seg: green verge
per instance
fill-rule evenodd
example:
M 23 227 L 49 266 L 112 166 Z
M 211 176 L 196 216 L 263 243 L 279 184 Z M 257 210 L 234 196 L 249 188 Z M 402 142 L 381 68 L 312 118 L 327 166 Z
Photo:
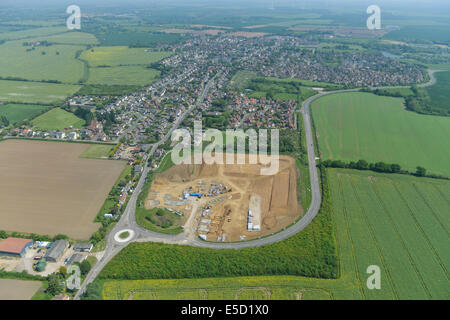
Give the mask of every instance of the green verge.
M 91 241 L 94 245 L 93 252 L 98 252 L 104 250 L 106 246 L 106 235 L 115 227 L 116 221 L 112 219 L 108 219 L 103 216 L 111 212 L 115 206 L 117 206 L 120 193 L 120 185 L 126 185 L 127 182 L 132 179 L 133 172 L 133 168 L 131 165 L 127 165 L 124 169 L 109 193 L 95 219 L 95 222 L 100 222 L 102 225 L 99 230 L 94 233 L 91 237 Z M 126 207 L 127 202 L 117 210 L 122 211 Z
M 160 221 L 154 218 L 156 212 L 155 208 L 150 210 L 145 208 L 145 201 L 149 193 L 151 185 L 157 174 L 165 171 L 174 165 L 169 152 L 164 157 L 161 161 L 157 169 L 150 171 L 146 178 L 145 183 L 139 195 L 137 200 L 136 211 L 136 221 L 140 226 L 149 230 L 161 233 L 168 234 L 178 234 L 184 231 L 181 225 L 181 218 L 174 213 L 166 211 L 166 215 L 168 219 L 172 221 L 172 226 L 163 228 L 165 227 L 158 226 L 156 222 Z
M 136 211 L 136 222 L 141 226 L 149 230 L 161 233 L 172 234 L 178 234 L 184 231 L 181 226 L 182 218 L 174 213 L 167 210 L 163 210 L 158 208 L 154 208 L 147 210 L 139 206 Z M 162 214 L 161 216 L 158 214 Z

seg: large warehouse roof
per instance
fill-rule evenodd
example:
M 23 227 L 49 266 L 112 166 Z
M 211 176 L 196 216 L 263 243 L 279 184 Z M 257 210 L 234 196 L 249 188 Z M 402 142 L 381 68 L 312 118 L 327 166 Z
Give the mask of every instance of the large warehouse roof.
M 46 259 L 50 261 L 57 261 L 63 253 L 65 249 L 69 244 L 68 241 L 64 240 L 56 240 L 53 245 L 47 252 L 45 256 Z
M 0 252 L 12 253 L 17 254 L 21 254 L 21 253 L 28 243 L 32 242 L 32 239 L 26 239 L 10 237 L 0 242 Z

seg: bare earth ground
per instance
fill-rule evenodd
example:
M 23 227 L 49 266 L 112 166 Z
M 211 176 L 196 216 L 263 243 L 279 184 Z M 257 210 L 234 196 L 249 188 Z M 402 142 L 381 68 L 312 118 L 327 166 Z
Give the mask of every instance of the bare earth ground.
M 247 240 L 271 234 L 280 230 L 297 220 L 303 213 L 303 209 L 298 202 L 297 193 L 297 175 L 295 158 L 280 155 L 280 168 L 278 174 L 271 176 L 264 176 L 260 175 L 261 164 L 253 165 L 249 164 L 241 165 L 215 165 L 177 165 L 158 175 L 151 187 L 146 203 L 147 209 L 152 207 L 149 200 L 159 201 L 158 207 L 167 207 L 181 211 L 188 217 L 191 213 L 190 206 L 169 207 L 164 204 L 164 196 L 169 195 L 174 200 L 182 199 L 182 191 L 192 186 L 192 191 L 207 194 L 211 182 L 219 183 L 233 189 L 232 192 L 222 194 L 215 197 L 204 197 L 199 201 L 191 198 L 190 202 L 195 202 L 200 206 L 205 206 L 213 200 L 225 196 L 227 200 L 212 205 L 211 210 L 215 213 L 206 219 L 211 219 L 211 226 L 206 240 L 217 241 L 218 237 L 226 233 L 226 241 L 236 241 Z M 250 199 L 251 195 L 258 195 L 262 198 L 261 207 L 261 231 L 247 231 L 247 221 Z M 196 211 L 197 224 L 203 218 L 199 216 L 201 211 Z M 231 211 L 230 216 L 226 214 Z M 200 189 L 204 186 L 205 190 Z
M 40 287 L 43 284 L 39 281 L 24 281 L 20 280 L 0 279 L 0 300 L 30 300 Z
M 17 140 L 8 140 L 0 143 L 0 225 L 3 230 L 53 235 L 64 234 L 76 239 L 88 239 L 90 235 L 98 229 L 98 224 L 93 222 L 109 192 L 125 166 L 124 162 L 116 161 L 84 159 L 78 157 L 90 146 L 86 144 L 63 143 Z

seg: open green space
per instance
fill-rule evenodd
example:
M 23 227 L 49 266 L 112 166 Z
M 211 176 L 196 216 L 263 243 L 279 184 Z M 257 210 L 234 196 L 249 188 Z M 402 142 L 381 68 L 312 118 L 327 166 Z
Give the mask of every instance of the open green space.
M 61 44 L 66 44 L 89 45 L 94 45 L 98 44 L 98 41 L 94 35 L 88 33 L 73 31 L 65 33 L 62 34 L 52 35 L 41 37 L 32 40 L 35 41 L 46 41 L 50 43 Z M 31 40 L 26 40 L 29 41 Z
M 67 32 L 67 27 L 63 26 L 59 27 L 51 27 L 35 28 L 24 30 L 8 32 L 0 33 L 0 41 L 3 40 L 8 40 L 25 39 L 35 37 L 45 36 L 50 35 L 63 33 Z
M 31 122 L 33 126 L 37 129 L 44 130 L 62 130 L 66 128 L 71 126 L 74 128 L 81 128 L 85 124 L 84 120 L 77 117 L 73 114 L 59 108 L 55 108 L 51 110 L 36 118 Z
M 148 51 L 148 49 L 142 48 L 130 48 L 123 46 L 115 46 L 111 47 L 96 47 L 83 52 L 81 56 L 82 59 L 86 60 L 91 67 L 106 66 L 135 65 L 148 65 L 159 61 L 171 55 L 171 53 L 165 52 L 156 52 Z
M 25 120 L 30 120 L 37 116 L 46 110 L 50 108 L 49 106 L 40 105 L 20 104 L 5 104 L 0 106 L 0 117 L 5 116 L 11 124 L 19 123 Z
M 114 147 L 114 146 L 110 145 L 100 144 L 91 144 L 80 156 L 81 158 L 96 159 L 104 159 L 109 157 L 110 153 Z
M 450 107 L 450 71 L 445 72 L 437 72 L 435 75 L 437 82 L 433 85 L 425 88 L 426 92 L 427 92 L 430 99 L 430 104 L 432 108 L 440 109 L 445 110 L 449 113 Z
M 309 87 L 303 86 L 301 81 L 299 80 L 286 81 L 285 79 L 269 78 L 265 78 L 259 77 L 251 79 L 247 84 L 246 89 L 252 90 L 249 95 L 250 97 L 259 98 L 265 97 L 269 99 L 290 100 L 294 100 L 299 102 L 299 103 L 316 94 L 317 92 Z
M 127 94 L 138 91 L 143 86 L 129 85 L 95 85 L 89 84 L 91 85 L 84 85 L 76 94 L 83 95 L 89 95 L 110 96 L 118 96 Z
M 163 263 L 144 261 L 145 267 L 151 269 L 140 276 L 141 280 L 104 280 L 103 299 L 239 299 L 243 291 L 247 291 L 243 297 L 279 299 L 298 299 L 301 292 L 301 299 L 449 299 L 448 284 L 448 271 L 450 256 L 446 247 L 450 222 L 449 181 L 399 175 L 372 173 L 353 170 L 332 169 L 328 171 L 333 211 L 334 230 L 339 256 L 339 279 L 322 279 L 292 276 L 251 276 L 253 270 L 244 269 L 249 275 L 241 277 L 184 279 L 149 279 L 160 277 L 163 272 L 172 272 L 177 262 L 166 255 L 177 248 L 169 245 L 158 256 Z M 365 284 L 368 278 L 367 267 L 375 264 L 381 268 L 381 290 L 369 290 Z M 118 267 L 118 256 L 105 269 L 109 278 L 128 279 L 129 272 L 123 273 Z M 208 266 L 203 259 L 209 253 L 204 249 L 198 249 L 192 262 L 196 269 L 203 271 Z M 123 264 L 131 263 L 130 268 L 140 268 L 142 260 L 127 254 L 120 257 L 126 259 Z M 147 248 L 140 244 L 140 256 L 149 256 L 154 248 Z M 308 259 L 309 254 L 300 247 L 296 249 L 300 259 Z M 279 263 L 286 250 L 281 250 L 275 260 Z M 300 234 L 310 230 L 315 221 Z M 234 255 L 241 255 L 244 250 L 235 251 Z M 333 231 L 322 229 L 323 235 Z M 259 264 L 256 254 L 253 263 Z M 279 244 L 291 241 L 297 235 Z M 111 268 L 111 264 L 115 265 L 115 273 Z
M 77 52 L 82 50 L 86 47 L 78 45 L 40 45 L 36 46 L 28 45 L 24 45 L 25 42 L 35 41 L 35 39 L 26 39 L 28 40 L 10 41 L 0 45 L 0 74 L 3 79 L 8 78 L 15 80 L 56 81 L 70 83 L 76 83 L 83 78 L 85 70 L 83 62 L 76 59 Z
M 60 103 L 80 89 L 80 86 L 76 85 L 61 84 L 45 83 L 41 82 L 19 81 L 0 80 L 0 102 L 34 103 L 45 104 L 49 104 Z
M 181 227 L 182 221 L 182 217 L 173 212 L 160 208 L 155 208 L 147 210 L 139 206 L 136 210 L 136 222 L 141 226 L 149 230 L 150 230 L 162 233 L 173 234 L 177 234 L 183 232 L 183 230 Z
M 256 77 L 257 73 L 250 71 L 243 70 L 236 72 L 236 73 L 232 78 L 230 82 L 231 87 L 239 89 L 245 89 L 245 88 L 250 81 L 252 79 Z
M 147 85 L 155 81 L 158 77 L 160 75 L 159 71 L 141 66 L 120 66 L 116 67 L 105 67 L 89 68 L 89 77 L 88 84 L 95 84 L 118 85 Z
M 420 26 L 414 25 L 402 27 L 398 30 L 395 30 L 390 32 L 384 36 L 385 39 L 405 41 L 419 42 L 423 41 L 428 42 L 433 41 L 431 42 L 450 44 L 450 29 L 448 25 L 446 26 L 441 25 L 437 26 L 428 26 L 424 25 Z
M 450 168 L 447 163 L 450 156 L 450 140 L 442 138 L 450 136 L 450 118 L 436 116 L 422 115 L 404 110 L 403 99 L 373 95 L 369 93 L 354 92 L 335 94 L 323 97 L 313 102 L 312 111 L 320 147 L 320 153 L 323 160 L 330 159 L 334 160 L 355 161 L 363 159 L 369 162 L 382 161 L 388 163 L 396 163 L 411 171 L 415 171 L 417 166 L 425 167 L 431 173 L 446 175 L 450 175 Z

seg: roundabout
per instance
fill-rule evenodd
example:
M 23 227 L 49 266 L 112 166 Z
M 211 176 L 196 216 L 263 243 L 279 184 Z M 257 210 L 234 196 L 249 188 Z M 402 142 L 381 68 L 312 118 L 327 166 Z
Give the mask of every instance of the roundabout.
M 118 231 L 114 236 L 114 240 L 119 243 L 124 243 L 128 242 L 134 238 L 135 233 L 133 230 L 129 229 L 125 229 Z

